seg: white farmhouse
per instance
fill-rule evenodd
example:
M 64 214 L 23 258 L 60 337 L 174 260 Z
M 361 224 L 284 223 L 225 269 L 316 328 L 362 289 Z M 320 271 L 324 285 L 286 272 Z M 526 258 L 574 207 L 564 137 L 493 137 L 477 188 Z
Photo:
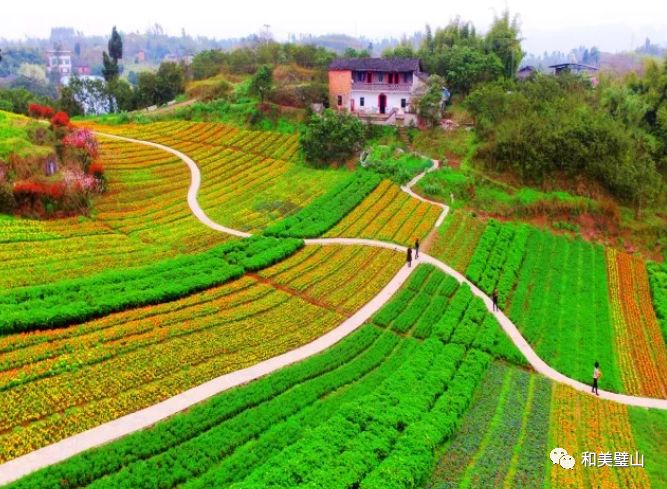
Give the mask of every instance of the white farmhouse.
M 415 112 L 412 99 L 424 92 L 427 74 L 423 72 L 420 60 L 416 58 L 340 58 L 333 61 L 329 68 L 329 94 L 331 107 L 356 113 L 360 115 L 394 116 L 404 117 Z

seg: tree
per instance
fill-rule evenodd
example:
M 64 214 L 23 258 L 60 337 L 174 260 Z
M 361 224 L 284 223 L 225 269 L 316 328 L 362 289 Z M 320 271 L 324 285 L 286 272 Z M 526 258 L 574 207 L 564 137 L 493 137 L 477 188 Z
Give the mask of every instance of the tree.
M 327 109 L 320 115 L 314 114 L 307 123 L 300 136 L 300 146 L 307 161 L 321 165 L 329 164 L 333 162 L 344 162 L 361 149 L 364 141 L 364 131 L 363 124 L 355 117 L 342 112 Z
M 106 81 L 109 82 L 118 78 L 119 72 L 118 60 L 123 58 L 123 44 L 121 38 L 114 25 L 111 36 L 108 42 L 108 53 L 103 51 L 103 75 Z
M 183 92 L 185 87 L 185 80 L 183 70 L 181 66 L 175 63 L 169 62 L 163 62 L 157 71 L 155 83 L 156 103 L 163 104 L 172 100 L 179 94 Z
M 116 26 L 113 26 L 111 37 L 108 42 L 108 48 L 109 56 L 116 62 L 123 58 L 123 43 L 122 39 L 120 35 L 117 31 Z
M 261 102 L 264 102 L 269 95 L 273 87 L 273 76 L 271 68 L 267 65 L 262 65 L 251 79 L 249 87 L 249 92 L 251 95 L 259 97 Z
M 510 14 L 508 10 L 505 10 L 500 17 L 496 16 L 492 25 L 485 38 L 485 43 L 488 50 L 496 54 L 501 61 L 504 68 L 504 74 L 505 78 L 513 78 L 525 54 L 521 48 L 520 29 L 518 15 L 510 20 Z
M 156 74 L 151 72 L 141 72 L 138 74 L 137 87 L 134 92 L 135 96 L 135 105 L 139 108 L 148 107 L 158 103 L 157 94 L 157 85 Z
M 119 70 L 117 62 L 112 59 L 106 52 L 103 52 L 103 69 L 102 71 L 104 79 L 109 82 L 117 78 L 119 74 Z
M 442 115 L 442 90 L 444 86 L 444 81 L 439 75 L 430 75 L 427 81 L 427 91 L 418 101 L 418 114 L 421 121 L 428 127 L 433 127 L 439 125 Z
M 115 102 L 117 110 L 122 111 L 132 111 L 135 107 L 135 97 L 131 85 L 123 79 L 117 79 L 107 83 L 107 90 L 110 96 Z

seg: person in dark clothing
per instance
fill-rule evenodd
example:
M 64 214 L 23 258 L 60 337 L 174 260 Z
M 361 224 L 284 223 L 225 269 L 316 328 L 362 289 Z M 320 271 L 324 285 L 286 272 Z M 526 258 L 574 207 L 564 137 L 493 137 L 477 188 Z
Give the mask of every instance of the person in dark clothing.
M 409 247 L 408 246 L 407 253 L 407 262 L 409 267 L 411 267 L 412 257 L 412 249 Z
M 496 289 L 495 288 L 492 294 L 493 310 L 495 312 L 499 310 L 498 305 L 498 294 Z
M 599 363 L 596 361 L 594 365 L 593 381 L 592 390 L 591 392 L 594 393 L 599 396 L 598 389 L 598 383 L 599 377 L 600 379 L 602 375 L 599 367 Z
M 415 241 L 415 259 L 418 259 L 419 255 L 419 241 L 418 237 Z

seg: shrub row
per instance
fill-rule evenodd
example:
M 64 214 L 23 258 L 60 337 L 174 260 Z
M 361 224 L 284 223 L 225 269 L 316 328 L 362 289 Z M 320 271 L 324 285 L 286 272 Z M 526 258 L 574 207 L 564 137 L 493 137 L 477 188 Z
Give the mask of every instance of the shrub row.
M 509 248 L 510 249 L 514 236 L 514 226 L 510 225 L 501 226 L 491 252 L 488 256 L 485 264 L 483 264 L 483 271 L 478 283 L 479 287 L 488 294 L 491 294 L 494 290 L 506 259 Z
M 444 394 L 438 398 L 429 413 L 416 423 L 408 427 L 393 448 L 392 452 L 360 484 L 360 489 L 397 489 L 422 487 L 432 468 L 435 450 L 456 432 L 462 416 L 470 404 L 474 392 L 488 366 L 490 359 L 488 354 L 472 349 L 466 356 Z
M 432 331 L 433 325 L 436 324 L 443 315 L 448 305 L 449 299 L 440 295 L 432 297 L 429 305 L 417 322 L 412 333 L 415 337 L 423 339 L 429 337 Z
M 214 487 L 226 487 L 243 480 L 258 467 L 288 447 L 298 442 L 303 436 L 335 415 L 341 407 L 365 398 L 387 379 L 409 362 L 420 343 L 410 339 L 402 339 L 395 350 L 385 357 L 385 361 L 358 381 L 328 394 L 295 415 L 290 417 L 283 422 L 275 424 L 256 439 L 240 447 L 201 477 L 189 481 L 179 489 L 208 489 Z M 396 338 L 391 333 L 386 333 Z
M 518 348 L 509 338 L 493 315 L 487 313 L 479 327 L 478 332 L 473 341 L 471 346 L 479 349 L 491 354 L 496 358 L 502 358 L 507 360 L 512 363 L 520 365 L 529 365 L 525 357 Z
M 292 254 L 303 245 L 302 240 L 253 237 L 223 244 L 197 255 L 186 255 L 167 259 L 154 264 L 132 269 L 113 270 L 82 278 L 65 280 L 49 284 L 10 290 L 0 293 L 0 335 L 32 330 L 55 328 L 77 323 L 126 309 L 169 301 L 218 285 L 242 275 L 246 271 L 258 270 L 277 262 Z
M 359 170 L 348 179 L 341 183 L 300 211 L 266 228 L 264 234 L 270 236 L 308 238 L 318 237 L 333 227 L 351 211 L 369 194 L 374 190 L 381 181 L 381 177 L 371 172 Z
M 296 385 L 320 376 L 352 361 L 377 342 L 380 333 L 378 329 L 367 326 L 342 341 L 327 351 L 244 386 L 218 395 L 147 430 L 137 432 L 112 443 L 75 456 L 62 463 L 35 472 L 9 485 L 6 489 L 52 489 L 73 488 L 85 486 L 100 478 L 114 473 L 136 462 L 149 458 L 178 446 L 209 430 L 244 411 L 250 409 L 278 396 Z
M 429 305 L 431 301 L 431 296 L 424 291 L 422 291 L 417 295 L 392 323 L 392 329 L 401 333 L 406 333 L 414 325 L 415 325 Z
M 652 298 L 655 311 L 662 330 L 663 337 L 667 344 L 667 263 L 661 263 L 648 262 L 647 267 Z
M 322 397 L 333 392 L 347 384 L 355 382 L 382 363 L 399 342 L 399 338 L 394 335 L 385 334 L 368 350 L 336 370 L 320 376 L 304 384 L 298 385 L 276 397 L 256 406 L 245 410 L 234 417 L 206 431 L 189 441 L 160 454 L 146 461 L 140 461 L 112 476 L 96 481 L 95 485 L 96 489 L 136 489 L 152 487 L 151 481 L 159 480 L 159 487 L 171 488 L 198 476 L 217 464 L 237 448 L 261 435 L 267 430 L 317 401 Z
M 504 308 L 508 305 L 508 301 L 511 293 L 518 279 L 518 274 L 524 258 L 527 244 L 531 231 L 527 226 L 521 225 L 516 231 L 511 245 L 508 250 L 504 265 L 497 284 L 498 300 L 499 307 Z
M 466 276 L 473 282 L 478 284 L 480 281 L 490 255 L 492 251 L 500 231 L 500 224 L 494 220 L 490 220 L 483 233 L 478 243 L 472 258 L 466 272 Z
M 468 346 L 472 343 L 479 331 L 482 323 L 488 312 L 484 303 L 479 297 L 473 296 L 461 320 L 456 325 L 453 333 L 450 339 L 451 342 L 458 343 Z
M 452 298 L 445 313 L 433 327 L 433 334 L 442 341 L 449 341 L 453 331 L 468 307 L 473 295 L 470 288 L 467 284 L 463 284 L 458 289 Z
M 313 430 L 306 433 L 303 438 L 260 467 L 243 482 L 233 487 L 240 489 L 263 487 L 296 487 L 302 485 L 310 487 L 331 487 L 331 481 L 336 481 L 336 487 L 358 487 L 358 483 L 378 465 L 392 447 L 404 434 L 405 430 L 422 419 L 447 388 L 464 356 L 464 348 L 459 345 L 444 345 L 434 340 L 427 340 L 418 347 L 410 361 L 384 382 L 372 394 L 341 407 L 337 414 Z

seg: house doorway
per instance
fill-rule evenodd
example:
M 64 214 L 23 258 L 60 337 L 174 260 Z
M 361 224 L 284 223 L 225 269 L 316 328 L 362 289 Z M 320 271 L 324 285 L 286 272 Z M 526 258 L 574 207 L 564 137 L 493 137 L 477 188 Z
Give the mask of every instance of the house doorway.
M 385 114 L 386 112 L 386 95 L 384 94 L 380 94 L 378 99 L 378 103 L 379 109 L 380 114 Z
M 350 108 L 351 112 L 355 112 L 355 102 L 354 98 L 351 98 L 350 101 Z

